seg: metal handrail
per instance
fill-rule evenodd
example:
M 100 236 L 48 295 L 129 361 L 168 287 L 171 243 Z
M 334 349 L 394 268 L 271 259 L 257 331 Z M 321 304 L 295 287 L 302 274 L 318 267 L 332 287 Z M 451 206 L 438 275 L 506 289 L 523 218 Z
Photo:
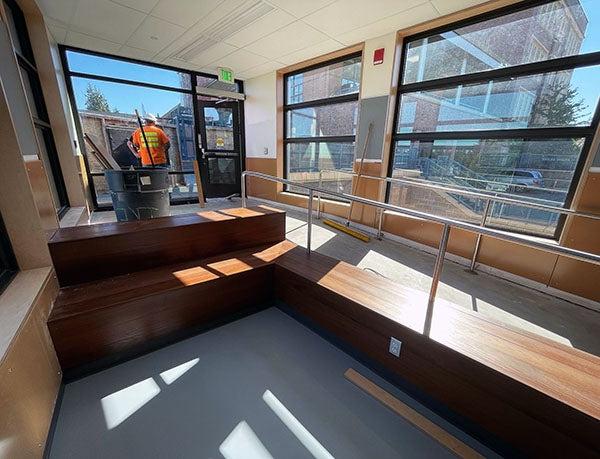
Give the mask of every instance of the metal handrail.
M 486 200 L 542 210 L 557 213 L 576 216 L 593 219 L 600 220 L 600 215 L 554 206 L 525 201 L 509 197 L 504 193 L 489 193 L 458 189 L 452 187 L 431 183 L 425 183 L 410 179 L 394 177 L 380 177 L 362 174 L 360 178 L 370 179 L 389 182 L 390 183 L 400 183 L 418 187 L 433 189 L 469 197 Z M 333 172 L 356 176 L 358 175 L 354 172 L 342 170 L 324 169 L 319 171 L 321 180 L 323 172 Z
M 420 182 L 412 179 L 392 177 L 380 177 L 368 175 L 361 175 L 361 178 L 383 181 L 390 183 L 400 183 L 423 188 L 432 189 L 474 198 L 481 199 L 486 201 L 480 224 L 481 227 L 485 227 L 491 208 L 493 202 L 497 202 L 567 215 L 575 216 L 597 220 L 600 220 L 600 215 L 537 203 L 524 201 L 513 198 L 504 193 L 499 192 L 493 194 L 455 188 L 437 184 Z M 469 269 L 472 273 L 475 269 L 480 248 L 482 235 L 478 233 L 470 264 Z M 329 172 L 345 174 L 353 176 L 359 175 L 352 171 L 325 169 L 319 170 L 319 187 L 322 187 L 322 176 L 323 172 Z M 383 234 L 382 229 L 383 221 L 385 210 L 379 212 L 377 238 L 381 239 Z M 317 207 L 317 218 L 320 218 L 321 212 L 321 195 L 319 192 Z
M 432 284 L 429 296 L 428 311 L 433 307 L 443 264 L 444 257 L 448 241 L 448 235 L 451 227 L 458 228 L 478 234 L 489 236 L 574 259 L 600 265 L 600 255 L 586 252 L 562 246 L 550 244 L 515 233 L 508 232 L 423 212 L 344 193 L 336 192 L 253 171 L 243 171 L 241 179 L 241 189 L 242 207 L 247 207 L 246 180 L 248 176 L 280 183 L 308 190 L 307 247 L 307 252 L 311 253 L 312 218 L 314 193 L 328 195 L 381 209 L 431 221 L 444 225 L 442 236 L 438 249 L 438 253 L 432 278 Z

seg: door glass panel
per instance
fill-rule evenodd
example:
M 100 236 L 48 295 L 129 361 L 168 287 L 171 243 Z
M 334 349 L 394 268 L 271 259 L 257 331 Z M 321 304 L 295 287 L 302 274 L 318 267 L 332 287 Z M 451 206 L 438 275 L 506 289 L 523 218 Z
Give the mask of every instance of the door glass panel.
M 204 107 L 204 115 L 206 130 L 206 142 L 208 150 L 234 150 L 234 128 L 233 109 L 226 107 Z
M 212 157 L 214 158 L 208 158 L 208 163 L 209 179 L 211 184 L 236 184 L 235 163 L 236 159 L 230 158 Z

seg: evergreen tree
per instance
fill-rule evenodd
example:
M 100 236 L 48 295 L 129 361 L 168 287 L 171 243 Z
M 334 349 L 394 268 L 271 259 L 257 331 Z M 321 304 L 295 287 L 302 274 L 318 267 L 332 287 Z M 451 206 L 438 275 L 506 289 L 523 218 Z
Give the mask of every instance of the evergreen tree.
M 589 115 L 586 111 L 588 107 L 585 103 L 584 99 L 579 97 L 578 90 L 567 83 L 559 83 L 551 84 L 541 97 L 536 111 L 542 118 L 545 126 L 563 126 L 576 125 L 580 120 Z
M 104 112 L 110 112 L 109 104 L 105 96 L 97 87 L 90 83 L 88 83 L 85 93 L 85 105 L 87 110 L 90 110 Z

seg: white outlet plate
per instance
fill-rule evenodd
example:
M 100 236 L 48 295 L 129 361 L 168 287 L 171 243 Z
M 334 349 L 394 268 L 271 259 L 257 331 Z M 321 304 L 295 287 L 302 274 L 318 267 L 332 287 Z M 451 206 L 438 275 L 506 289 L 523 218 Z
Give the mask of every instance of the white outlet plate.
M 397 357 L 399 357 L 402 343 L 397 339 L 391 336 L 390 341 L 389 348 L 389 352 Z

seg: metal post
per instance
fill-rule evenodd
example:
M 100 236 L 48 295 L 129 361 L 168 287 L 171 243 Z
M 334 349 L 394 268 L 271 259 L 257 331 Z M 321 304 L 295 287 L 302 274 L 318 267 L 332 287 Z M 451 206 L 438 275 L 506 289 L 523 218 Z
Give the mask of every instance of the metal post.
M 478 233 L 474 250 L 472 257 L 470 266 L 469 271 L 474 272 L 482 237 L 482 233 Z M 480 224 L 481 227 L 485 227 L 487 218 L 492 204 L 491 200 L 487 199 L 482 217 L 482 220 Z
M 429 310 L 433 307 L 442 270 L 446 250 L 450 232 L 451 225 L 445 224 L 443 230 L 441 239 L 439 245 L 438 250 L 438 254 L 435 262 L 430 291 L 428 306 Z
M 307 228 L 307 250 L 310 255 L 311 249 L 311 245 L 312 225 L 313 203 L 313 191 L 311 188 L 309 191 L 308 205 Z
M 242 207 L 245 208 L 247 207 L 246 196 L 246 176 L 243 172 L 241 179 L 241 193 Z
M 319 191 L 318 195 L 318 199 L 317 206 L 318 204 L 317 215 L 317 219 L 320 219 L 321 217 L 321 194 Z M 322 170 L 319 170 L 319 188 L 322 188 Z
M 382 240 L 382 235 L 383 237 L 382 231 L 383 219 L 385 211 L 385 209 L 380 209 L 379 212 L 379 218 L 378 227 L 377 238 L 378 240 Z

